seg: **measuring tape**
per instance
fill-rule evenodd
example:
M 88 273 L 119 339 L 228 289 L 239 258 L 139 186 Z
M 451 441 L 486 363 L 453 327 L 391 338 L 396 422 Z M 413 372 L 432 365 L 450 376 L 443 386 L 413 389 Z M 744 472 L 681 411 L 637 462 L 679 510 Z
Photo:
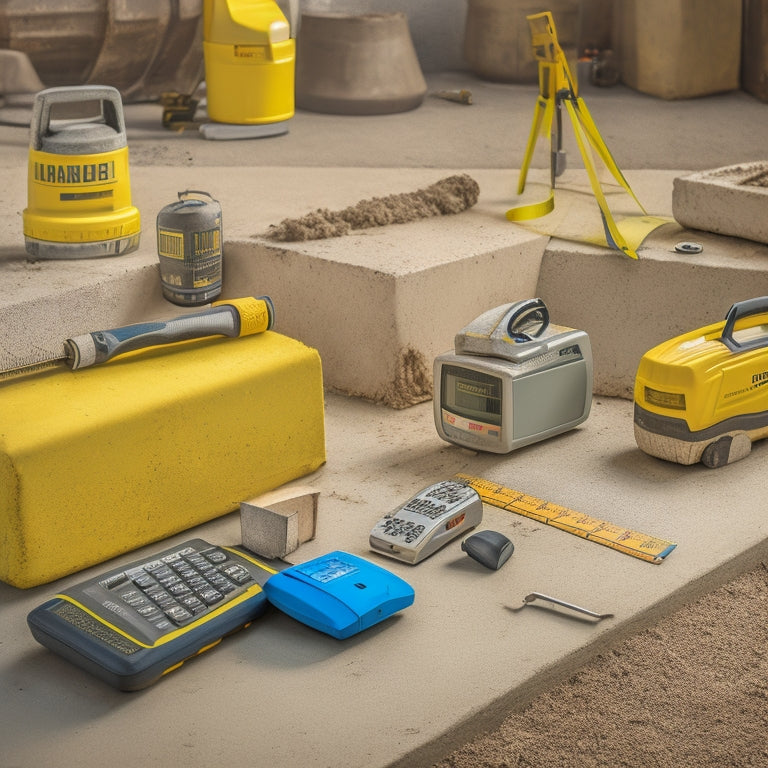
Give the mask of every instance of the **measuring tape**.
M 651 563 L 659 564 L 678 546 L 671 542 L 614 525 L 561 506 L 499 485 L 490 481 L 463 474 L 456 474 L 456 479 L 463 481 L 477 492 L 484 503 L 513 512 L 595 542 Z

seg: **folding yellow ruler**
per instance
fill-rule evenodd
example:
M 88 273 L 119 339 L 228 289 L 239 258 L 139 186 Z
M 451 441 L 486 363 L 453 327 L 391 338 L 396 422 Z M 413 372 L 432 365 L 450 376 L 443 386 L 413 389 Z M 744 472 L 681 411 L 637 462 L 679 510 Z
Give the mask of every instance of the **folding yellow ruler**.
M 561 506 L 499 485 L 490 481 L 464 474 L 456 474 L 456 478 L 476 490 L 483 502 L 516 513 L 654 564 L 660 564 L 678 545 L 668 541 L 614 525 Z
M 575 136 L 594 195 L 599 207 L 607 246 L 637 260 L 636 248 L 653 229 L 668 222 L 669 218 L 649 216 L 635 195 L 604 142 L 583 99 L 578 96 L 577 85 L 570 71 L 565 54 L 559 44 L 553 18 L 550 11 L 526 16 L 530 27 L 534 54 L 539 63 L 539 92 L 534 113 L 534 117 L 519 178 L 518 196 L 524 191 L 527 174 L 539 135 L 549 135 L 551 164 L 550 194 L 547 200 L 513 207 L 505 214 L 508 220 L 518 222 L 546 215 L 554 209 L 554 196 L 555 180 L 565 169 L 565 153 L 562 147 L 562 120 L 561 111 L 563 103 L 573 125 Z M 619 225 L 614 219 L 599 181 L 592 155 L 593 148 L 619 185 L 630 195 L 642 212 L 642 216 L 628 217 Z

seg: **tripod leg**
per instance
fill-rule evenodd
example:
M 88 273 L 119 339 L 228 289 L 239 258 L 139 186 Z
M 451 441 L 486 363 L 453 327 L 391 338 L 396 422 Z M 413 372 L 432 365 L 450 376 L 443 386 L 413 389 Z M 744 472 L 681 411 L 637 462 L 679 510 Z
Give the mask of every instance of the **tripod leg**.
M 539 136 L 550 132 L 552 119 L 553 104 L 551 99 L 547 99 L 541 95 L 537 97 L 532 126 L 530 131 L 525 153 L 520 173 L 517 193 L 521 195 L 524 190 L 528 172 L 535 148 Z
M 619 231 L 611 213 L 599 182 L 589 146 L 591 142 L 588 134 L 582 125 L 576 113 L 576 109 L 571 100 L 567 100 L 566 105 L 573 124 L 578 146 L 585 165 L 593 192 L 600 208 L 606 239 L 609 246 L 624 253 L 631 258 L 638 259 L 638 255 L 627 243 Z
M 627 192 L 633 198 L 644 214 L 647 213 L 642 205 L 635 195 L 626 179 L 616 163 L 600 134 L 583 99 L 577 97 L 573 111 L 576 119 L 581 124 L 590 143 L 615 179 Z

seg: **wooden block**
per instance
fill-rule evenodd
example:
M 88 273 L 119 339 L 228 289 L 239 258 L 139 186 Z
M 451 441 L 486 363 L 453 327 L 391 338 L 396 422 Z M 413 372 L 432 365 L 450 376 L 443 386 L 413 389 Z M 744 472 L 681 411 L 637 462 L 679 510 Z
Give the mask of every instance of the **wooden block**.
M 316 532 L 318 500 L 319 492 L 308 486 L 297 486 L 290 488 L 280 489 L 240 503 L 242 544 L 252 552 L 270 559 L 280 558 L 297 549 L 301 544 L 314 538 Z

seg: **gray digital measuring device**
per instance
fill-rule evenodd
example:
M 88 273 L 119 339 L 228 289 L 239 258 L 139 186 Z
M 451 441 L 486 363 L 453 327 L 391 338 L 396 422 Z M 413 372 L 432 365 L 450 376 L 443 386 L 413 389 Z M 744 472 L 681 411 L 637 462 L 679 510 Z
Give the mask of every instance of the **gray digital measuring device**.
M 482 520 L 483 506 L 478 492 L 463 482 L 456 480 L 445 480 L 425 488 L 379 520 L 370 532 L 369 543 L 372 550 L 410 564 L 415 564 L 427 558 L 455 538 L 478 525 Z
M 592 356 L 588 335 L 582 331 L 550 323 L 547 307 L 541 299 L 534 298 L 503 305 L 485 312 L 460 331 L 455 338 L 455 349 L 438 356 L 434 362 L 434 416 L 437 432 L 445 441 L 476 450 L 504 453 L 567 431 L 582 423 L 589 415 L 592 397 Z

